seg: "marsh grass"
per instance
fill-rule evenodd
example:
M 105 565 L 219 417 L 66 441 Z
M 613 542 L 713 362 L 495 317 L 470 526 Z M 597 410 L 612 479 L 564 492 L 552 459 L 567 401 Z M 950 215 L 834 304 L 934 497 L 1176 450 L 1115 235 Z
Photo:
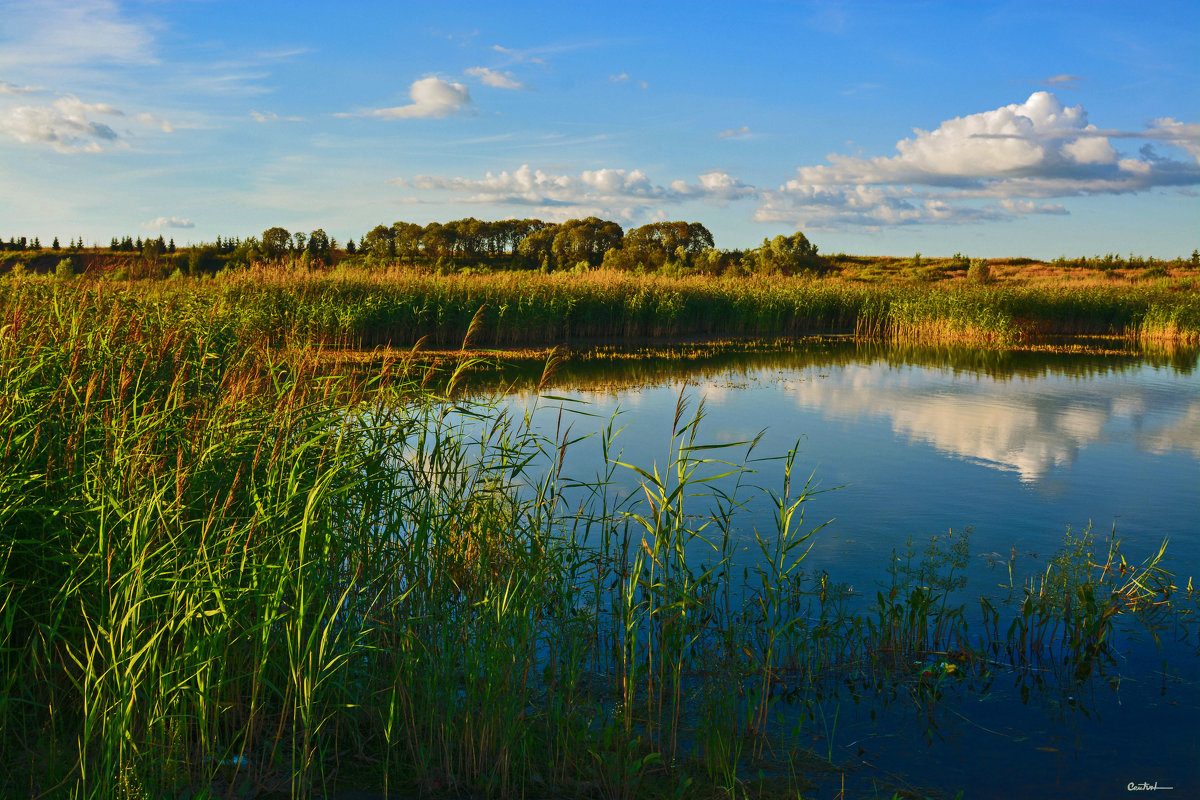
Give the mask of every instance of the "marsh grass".
M 824 334 L 852 334 L 863 339 L 922 344 L 1008 346 L 1051 337 L 1104 335 L 1183 344 L 1200 342 L 1200 294 L 1189 282 L 1065 285 L 948 282 L 874 285 L 842 279 L 807 277 L 640 276 L 608 270 L 567 273 L 507 272 L 475 275 L 426 273 L 409 269 L 340 268 L 329 273 L 260 264 L 250 269 L 169 281 L 100 281 L 91 287 L 98 294 L 135 292 L 173 302 L 182 297 L 201 302 L 277 347 L 285 331 L 301 344 L 341 348 L 408 347 L 422 340 L 431 348 L 458 348 L 474 321 L 477 346 L 518 347 L 678 338 L 759 339 Z M 39 279 L 17 276 L 8 283 L 33 282 Z
M 335 785 L 496 796 L 745 795 L 752 765 L 787 790 L 803 783 L 782 766 L 800 762 L 784 712 L 846 673 L 867 675 L 874 684 L 914 682 L 912 660 L 950 650 L 1019 666 L 1065 651 L 1089 673 L 1107 652 L 1115 615 L 1161 608 L 1171 580 L 1157 565 L 1130 568 L 1113 548 L 1099 576 L 1056 566 L 1000 634 L 1008 609 L 992 604 L 987 626 L 973 633 L 954 599 L 966 536 L 930 544 L 920 564 L 898 568 L 875 609 L 862 613 L 829 577 L 802 571 L 813 527 L 802 515 L 813 487 L 793 477 L 794 457 L 760 458 L 753 441 L 714 445 L 701 439 L 702 412 L 681 395 L 658 466 L 624 462 L 614 420 L 599 435 L 603 464 L 594 479 L 579 481 L 561 472 L 575 419 L 589 412 L 568 405 L 554 434 L 459 394 L 469 359 L 441 377 L 401 356 L 358 376 L 330 376 L 322 367 L 310 320 L 280 287 L 322 293 L 328 284 L 181 283 L 193 291 L 139 292 L 116 286 L 20 279 L 0 294 L 0 702 L 0 793 L 11 796 L 88 798 L 318 796 Z M 775 526 L 748 533 L 737 528 L 743 509 L 757 497 L 775 508 Z M 734 562 L 734 552 L 749 534 L 758 552 L 751 563 Z M 618 496 L 619 476 L 636 476 L 640 493 Z M 463 329 L 482 327 L 477 305 Z M 346 326 L 323 335 L 353 338 Z M 1072 549 L 1063 564 L 1083 564 Z

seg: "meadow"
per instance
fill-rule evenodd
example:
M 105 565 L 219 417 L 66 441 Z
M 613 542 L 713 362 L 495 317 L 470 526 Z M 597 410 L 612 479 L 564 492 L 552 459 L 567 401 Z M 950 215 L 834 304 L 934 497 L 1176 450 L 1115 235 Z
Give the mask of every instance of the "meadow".
M 1114 632 L 1121 619 L 1178 613 L 1191 625 L 1197 595 L 1161 567 L 1162 551 L 1128 563 L 1118 543 L 1075 531 L 1043 574 L 1009 576 L 1009 597 L 980 600 L 981 625 L 955 599 L 970 532 L 901 552 L 878 596 L 857 609 L 837 581 L 804 572 L 804 555 L 816 528 L 803 517 L 811 487 L 793 471 L 793 454 L 760 454 L 751 442 L 708 444 L 702 410 L 680 399 L 660 466 L 620 463 L 607 427 L 600 475 L 587 481 L 558 471 L 571 434 L 546 435 L 461 391 L 473 361 L 465 356 L 436 372 L 412 350 L 390 350 L 364 371 L 331 375 L 324 349 L 477 344 L 504 346 L 647 337 L 750 337 L 824 333 L 1002 345 L 1045 335 L 1090 334 L 1194 342 L 1200 334 L 1200 304 L 1194 287 L 1151 283 L 1126 287 L 864 286 L 847 281 L 639 277 L 616 273 L 445 275 L 394 270 L 300 272 L 276 266 L 203 278 L 139 281 L 22 276 L 0 283 L 0 747 L 4 796 L 92 798 L 320 796 L 338 787 L 438 796 L 569 797 L 796 797 L 838 769 L 831 755 L 804 749 L 792 735 L 804 710 L 834 683 L 902 693 L 925 706 L 956 680 L 988 685 L 996 674 L 1085 685 L 1112 670 Z M 776 529 L 755 534 L 753 568 L 734 567 L 732 531 L 748 495 L 766 497 L 775 509 Z M 617 499 L 607 490 L 616 471 L 638 474 L 643 494 Z

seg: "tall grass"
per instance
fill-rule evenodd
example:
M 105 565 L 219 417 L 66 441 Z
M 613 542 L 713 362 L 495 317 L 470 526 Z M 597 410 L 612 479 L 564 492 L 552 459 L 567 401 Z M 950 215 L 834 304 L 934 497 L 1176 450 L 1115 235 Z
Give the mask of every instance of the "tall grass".
M 668 337 L 719 338 L 770 338 L 816 334 L 853 334 L 863 338 L 924 344 L 1007 345 L 1049 336 L 1086 335 L 1127 336 L 1187 343 L 1200 341 L 1200 294 L 1193 286 L 1145 283 L 1126 286 L 880 285 L 816 278 L 737 278 L 641 276 L 602 270 L 578 274 L 509 272 L 485 275 L 435 275 L 400 269 L 370 271 L 355 269 L 310 273 L 271 267 L 258 267 L 208 280 L 169 282 L 138 290 L 201 297 L 247 329 L 277 343 L 282 331 L 292 332 L 304 342 L 369 347 L 380 345 L 410 346 L 423 338 L 432 345 L 457 347 L 479 313 L 478 346 L 553 345 L 569 341 L 622 341 Z
M 0 632 L 0 795 L 97 798 L 244 796 L 265 790 L 310 797 L 338 785 L 510 796 L 740 793 L 750 764 L 761 764 L 781 742 L 780 712 L 830 674 L 867 665 L 878 676 L 897 666 L 884 653 L 975 647 L 997 659 L 1005 643 L 967 635 L 963 614 L 940 593 L 956 584 L 913 571 L 867 617 L 844 606 L 844 594 L 801 571 L 812 526 L 802 520 L 810 486 L 792 477 L 792 460 L 750 461 L 755 442 L 706 446 L 698 436 L 703 414 L 680 399 L 659 467 L 623 463 L 612 424 L 601 436 L 601 473 L 580 483 L 560 473 L 570 430 L 548 437 L 488 405 L 432 394 L 427 375 L 391 361 L 370 377 L 342 378 L 323 375 L 305 316 L 278 312 L 285 293 L 238 282 L 158 294 L 22 280 L 0 295 Z M 777 525 L 754 536 L 759 558 L 735 564 L 738 512 L 756 492 L 774 505 Z M 1082 657 L 1102 654 L 1114 607 L 1093 587 L 1095 602 L 1078 613 Z M 637 476 L 642 494 L 619 498 L 611 491 L 619 471 Z M 1043 639 L 1020 639 L 1012 660 L 1036 659 Z M 782 485 L 757 490 L 754 469 L 782 472 Z M 1171 590 L 1161 579 L 1144 591 L 1149 603 Z M 330 288 L 301 282 L 299 296 Z

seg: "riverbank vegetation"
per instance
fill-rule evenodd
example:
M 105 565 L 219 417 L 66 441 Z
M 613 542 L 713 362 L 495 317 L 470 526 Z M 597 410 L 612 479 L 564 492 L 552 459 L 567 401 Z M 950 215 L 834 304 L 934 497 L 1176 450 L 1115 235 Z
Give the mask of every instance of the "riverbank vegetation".
M 559 223 L 519 220 L 380 225 L 343 247 L 319 228 L 306 235 L 272 227 L 258 237 L 216 239 L 215 243 L 176 248 L 174 240 L 113 237 L 109 248 L 85 248 L 80 237 L 64 248 L 11 238 L 0 255 L 0 272 L 12 280 L 40 276 L 91 281 L 99 292 L 141 292 L 165 297 L 179 292 L 234 307 L 266 337 L 288 329 L 309 343 L 365 348 L 414 345 L 456 346 L 473 323 L 476 344 L 493 347 L 612 343 L 675 338 L 739 339 L 834 334 L 905 343 L 1010 346 L 1066 336 L 1107 336 L 1181 344 L 1200 342 L 1200 253 L 1167 261 L 1110 255 L 1088 259 L 980 259 L 958 254 L 948 258 L 866 258 L 838 254 L 824 257 L 802 232 L 765 239 L 760 247 L 744 251 L 715 250 L 712 234 L 699 222 L 658 222 L 625 231 L 616 223 L 591 217 Z
M 342 266 L 330 272 L 260 264 L 245 270 L 226 270 L 216 276 L 153 281 L 76 278 L 79 294 L 99 298 L 129 295 L 213 306 L 276 345 L 291 335 L 301 344 L 359 348 L 410 347 L 421 340 L 429 347 L 457 347 L 471 329 L 474 344 L 486 347 L 551 347 L 565 343 L 581 347 L 659 339 L 772 339 L 824 334 L 851 335 L 865 340 L 981 346 L 1013 346 L 1072 336 L 1122 337 L 1136 341 L 1188 344 L 1200 341 L 1200 285 L 1187 281 L 1100 285 L 865 284 L 841 279 L 756 276 L 741 278 L 641 276 L 604 269 L 562 273 L 514 272 L 445 275 L 399 267 L 378 270 Z M 10 274 L 7 285 L 44 283 L 46 278 Z M 69 264 L 53 274 L 56 282 L 73 279 Z
M 794 797 L 836 767 L 832 753 L 807 751 L 796 733 L 825 725 L 818 699 L 844 686 L 859 697 L 880 692 L 928 713 L 953 686 L 989 687 L 999 675 L 1033 690 L 1121 678 L 1116 648 L 1122 620 L 1192 625 L 1196 594 L 1163 569 L 1161 550 L 1140 564 L 1075 533 L 1043 568 L 1009 562 L 1009 595 L 983 600 L 981 624 L 967 614 L 961 577 L 969 531 L 898 553 L 885 585 L 865 596 L 803 566 L 818 525 L 803 516 L 810 489 L 787 456 L 764 459 L 751 442 L 706 445 L 702 411 L 681 398 L 660 466 L 622 463 L 615 422 L 601 435 L 602 460 L 594 477 L 562 475 L 563 451 L 577 446 L 566 421 L 551 435 L 455 393 L 463 363 L 445 381 L 401 357 L 377 364 L 368 376 L 330 376 L 321 366 L 317 347 L 362 335 L 338 313 L 369 305 L 381 292 L 444 316 L 447 336 L 529 290 L 523 326 L 559 324 L 547 309 L 573 314 L 563 276 L 488 279 L 368 272 L 321 276 L 261 269 L 250 273 L 149 284 L 24 278 L 0 285 L 0 757 L 0 795 L 54 798 L 321 796 L 339 786 L 455 797 Z M 739 531 L 738 511 L 754 495 L 776 510 L 773 530 Z M 659 315 L 688 279 L 644 283 Z M 642 492 L 620 498 L 610 490 L 618 473 L 637 476 Z M 637 285 L 599 283 L 589 291 L 613 297 Z M 811 318 L 850 323 L 813 299 Z M 717 488 L 716 475 L 735 476 L 734 488 Z

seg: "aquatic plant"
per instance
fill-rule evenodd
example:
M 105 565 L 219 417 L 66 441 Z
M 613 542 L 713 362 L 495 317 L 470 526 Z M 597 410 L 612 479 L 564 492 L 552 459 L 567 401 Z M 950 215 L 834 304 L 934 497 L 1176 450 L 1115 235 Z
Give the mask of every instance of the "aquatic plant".
M 953 649 L 1019 667 L 1063 654 L 1078 680 L 1103 666 L 1116 615 L 1158 610 L 1173 587 L 1156 563 L 1131 570 L 1113 546 L 1105 564 L 1032 586 L 1018 612 L 995 604 L 988 625 L 973 634 L 955 597 L 967 539 L 955 533 L 900 570 L 876 608 L 863 612 L 831 577 L 801 571 L 813 527 L 802 516 L 812 485 L 793 478 L 794 458 L 762 460 L 751 442 L 711 445 L 700 436 L 704 414 L 680 397 L 660 465 L 631 464 L 620 456 L 617 420 L 594 439 L 602 454 L 596 478 L 579 480 L 562 472 L 567 449 L 583 446 L 568 421 L 589 411 L 565 405 L 554 434 L 460 394 L 469 360 L 441 379 L 403 357 L 382 360 L 369 374 L 328 375 L 305 306 L 267 284 L 179 281 L 186 291 L 22 278 L 0 292 L 0 622 L 0 793 L 15 796 L 106 798 L 281 792 L 308 797 L 343 782 L 420 791 L 627 796 L 667 787 L 685 794 L 742 793 L 750 765 L 763 764 L 787 737 L 782 710 L 809 702 L 829 679 L 861 674 L 879 686 L 913 683 L 912 660 Z M 758 558 L 735 564 L 739 513 L 755 496 L 775 508 L 775 526 L 753 534 Z M 335 291 L 336 284 L 298 281 L 298 298 Z M 636 476 L 637 493 L 617 495 L 618 476 Z M 485 324 L 472 300 L 472 317 L 453 323 L 469 330 Z M 1072 549 L 1063 564 L 1083 564 Z

